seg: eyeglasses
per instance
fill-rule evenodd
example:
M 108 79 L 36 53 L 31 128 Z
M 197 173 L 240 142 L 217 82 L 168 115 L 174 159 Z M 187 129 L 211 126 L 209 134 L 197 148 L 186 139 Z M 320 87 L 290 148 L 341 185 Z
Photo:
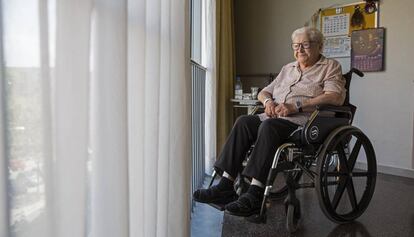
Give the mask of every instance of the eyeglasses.
M 305 41 L 301 43 L 292 43 L 291 46 L 293 50 L 299 50 L 301 46 L 304 49 L 308 49 L 310 48 L 312 43 L 315 43 L 312 41 Z

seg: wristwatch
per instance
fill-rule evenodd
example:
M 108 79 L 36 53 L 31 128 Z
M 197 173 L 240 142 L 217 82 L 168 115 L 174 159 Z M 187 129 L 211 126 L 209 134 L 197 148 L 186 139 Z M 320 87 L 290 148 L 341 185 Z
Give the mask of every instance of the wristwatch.
M 298 110 L 299 113 L 302 113 L 303 111 L 302 106 L 302 102 L 300 101 L 296 101 L 295 105 L 297 110 Z

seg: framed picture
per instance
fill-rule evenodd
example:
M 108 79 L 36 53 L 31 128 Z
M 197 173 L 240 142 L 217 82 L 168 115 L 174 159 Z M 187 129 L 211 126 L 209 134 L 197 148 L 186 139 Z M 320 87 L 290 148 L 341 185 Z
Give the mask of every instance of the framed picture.
M 384 71 L 384 44 L 385 28 L 375 28 L 373 29 L 369 29 L 353 31 L 351 35 L 351 67 L 357 68 L 361 71 L 365 72 Z

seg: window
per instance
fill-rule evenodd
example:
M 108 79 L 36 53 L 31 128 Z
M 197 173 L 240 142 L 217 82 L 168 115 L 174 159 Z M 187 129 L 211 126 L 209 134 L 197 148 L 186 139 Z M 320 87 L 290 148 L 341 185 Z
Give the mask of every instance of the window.
M 202 0 L 191 0 L 191 59 L 197 63 L 201 65 L 202 53 Z
M 8 182 L 10 229 L 12 236 L 25 236 L 24 232 L 31 231 L 32 236 L 43 236 L 39 223 L 43 223 L 46 201 L 44 175 L 44 146 L 43 141 L 42 80 L 40 47 L 39 10 L 39 0 L 4 0 L 2 4 L 2 8 L 4 63 L 4 68 L 6 99 L 7 144 L 8 172 L 9 178 Z

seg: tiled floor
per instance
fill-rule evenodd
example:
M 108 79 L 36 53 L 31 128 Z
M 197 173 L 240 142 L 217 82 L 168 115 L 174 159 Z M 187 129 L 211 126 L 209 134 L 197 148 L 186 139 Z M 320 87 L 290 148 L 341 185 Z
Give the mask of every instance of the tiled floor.
M 223 213 L 212 207 L 206 204 L 196 203 L 194 210 L 192 214 L 191 223 L 191 237 L 218 237 L 222 236 Z M 210 181 L 210 177 L 207 177 L 204 184 L 205 188 L 207 186 L 209 181 Z
M 197 203 L 192 216 L 191 223 L 191 237 L 218 237 L 222 236 L 222 231 L 223 213 L 209 206 L 209 205 Z

